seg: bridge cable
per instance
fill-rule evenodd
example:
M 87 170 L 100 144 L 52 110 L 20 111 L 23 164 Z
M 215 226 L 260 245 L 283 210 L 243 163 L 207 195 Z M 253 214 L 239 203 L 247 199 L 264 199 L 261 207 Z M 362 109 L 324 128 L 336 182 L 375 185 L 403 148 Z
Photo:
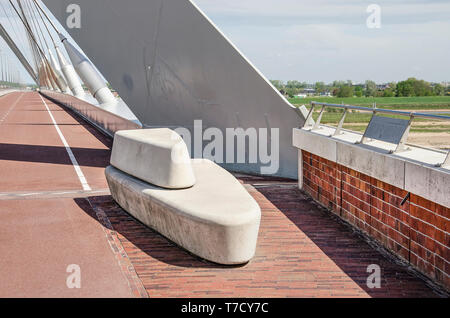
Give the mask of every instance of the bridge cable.
M 42 6 L 39 4 L 38 0 L 32 0 L 37 6 L 44 15 L 52 27 L 56 32 L 57 34 L 61 34 L 60 33 L 58 29 L 53 22 L 49 17 L 47 13 L 43 10 Z
M 48 80 L 50 80 L 46 65 L 45 57 L 45 53 L 43 53 L 41 48 L 43 48 L 42 41 L 40 37 L 39 36 L 38 30 L 36 26 L 36 24 L 32 17 L 31 12 L 28 12 L 28 14 L 23 6 L 21 0 L 17 0 L 18 6 L 21 11 L 25 21 L 26 21 L 30 29 L 34 39 L 35 39 L 36 45 L 41 52 L 39 52 L 38 64 L 40 69 L 41 73 L 44 72 L 44 77 Z M 28 17 L 31 21 L 31 23 L 29 22 L 28 21 Z M 52 82 L 48 83 L 46 84 L 52 84 L 50 83 Z M 34 31 L 33 29 L 34 26 Z
M 37 1 L 31 1 L 33 2 L 36 9 L 42 21 L 42 22 L 46 29 L 48 34 L 54 44 L 55 42 L 56 44 L 55 40 L 52 35 L 45 20 L 44 19 L 43 14 L 42 16 L 41 10 L 38 9 L 41 7 L 38 7 Z
M 41 47 L 42 46 L 41 39 L 36 37 L 35 33 L 32 26 L 32 24 L 37 31 L 37 29 L 33 20 L 29 24 L 27 16 L 23 7 L 20 0 L 17 0 L 17 4 L 22 14 L 22 16 L 19 11 L 13 3 L 12 0 L 8 0 L 16 13 L 19 17 L 22 22 L 33 45 L 37 59 L 41 61 L 36 63 L 41 66 L 39 67 L 40 71 L 38 73 L 44 76 L 44 80 L 48 82 L 45 84 L 50 84 L 51 87 L 52 84 L 48 75 L 48 71 L 44 65 L 49 63 Z M 46 82 L 41 81 L 41 85 Z M 28 15 L 31 17 L 31 14 Z
M 3 34 L 2 36 L 7 43 L 10 48 L 16 56 L 21 61 L 23 65 L 30 74 L 32 78 L 36 81 L 36 72 L 34 68 L 28 61 L 29 58 L 24 57 L 24 52 L 29 52 L 24 45 L 26 45 L 26 41 L 22 43 L 23 38 L 23 34 L 20 32 L 20 28 L 18 24 L 16 19 L 11 19 L 11 16 L 6 9 L 4 5 L 0 1 L 0 5 L 6 17 L 13 32 L 17 39 L 15 42 L 8 34 L 6 30 L 0 22 L 0 26 L 2 29 L 1 33 Z M 14 69 L 17 76 L 18 69 Z M 22 37 L 19 36 L 19 34 L 22 34 Z M 15 24 L 11 21 L 14 20 Z
M 32 9 L 32 3 L 36 4 L 35 3 L 35 2 L 31 0 L 27 1 L 29 2 L 25 2 L 29 5 L 29 11 L 31 11 L 36 21 L 36 23 L 39 29 L 41 37 L 42 37 L 46 47 L 50 55 L 50 47 L 47 42 L 47 40 L 44 34 L 43 30 L 41 26 L 41 21 L 42 23 L 46 27 L 47 31 L 49 31 L 41 14 L 35 4 L 35 9 Z M 64 91 L 64 87 L 62 85 L 58 80 L 58 77 L 53 67 L 47 59 L 48 62 L 47 67 L 49 68 L 49 72 L 54 83 L 61 91 Z M 36 11 L 38 12 L 40 19 L 41 17 L 40 22 L 37 16 Z M 50 36 L 53 41 L 53 38 L 50 34 Z

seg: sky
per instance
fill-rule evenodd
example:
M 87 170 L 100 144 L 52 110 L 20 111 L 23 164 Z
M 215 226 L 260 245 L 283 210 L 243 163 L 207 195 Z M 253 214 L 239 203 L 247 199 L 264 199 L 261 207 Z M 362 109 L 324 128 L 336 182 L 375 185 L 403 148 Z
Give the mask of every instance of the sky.
M 337 80 L 351 80 L 355 82 L 363 82 L 370 79 L 380 83 L 403 80 L 409 77 L 415 77 L 435 82 L 450 81 L 450 0 L 259 0 L 193 0 L 197 4 L 258 69 L 270 79 L 307 81 L 311 83 L 319 81 L 330 82 Z M 366 11 L 370 4 L 379 4 L 381 23 L 380 28 L 367 28 L 367 20 L 370 14 Z
M 257 68 L 269 79 L 296 80 L 312 83 L 319 81 L 330 82 L 337 80 L 351 80 L 357 83 L 372 80 L 380 83 L 403 80 L 409 77 L 415 77 L 435 82 L 450 81 L 450 0 L 193 0 Z M 372 3 L 380 6 L 380 28 L 369 28 L 366 23 L 369 16 L 367 9 Z M 0 49 L 13 61 L 14 58 L 0 39 Z M 0 22 L 8 23 L 2 11 L 0 6 Z M 11 62 L 16 68 L 21 69 L 17 62 Z M 23 78 L 27 78 L 26 73 L 22 70 Z
M 27 59 L 28 61 L 32 61 L 32 56 L 29 47 L 27 38 L 25 36 L 25 30 L 21 21 L 18 17 L 16 13 L 10 5 L 8 0 L 0 0 L 0 22 L 5 29 Z M 10 72 L 15 74 L 19 71 L 18 81 L 25 84 L 33 84 L 33 81 L 10 49 L 0 36 L 0 61 L 0 65 L 5 65 L 6 61 L 9 64 Z M 45 10 L 57 27 L 81 52 L 82 50 L 62 27 L 58 21 L 53 16 L 44 6 Z M 53 48 L 52 41 L 45 28 L 41 23 L 41 27 L 46 41 L 56 58 L 56 53 Z M 52 33 L 53 38 L 57 40 L 57 36 L 49 26 Z M 65 55 L 67 60 L 69 60 L 65 50 L 61 50 Z M 47 54 L 47 50 L 44 43 L 45 51 Z M 37 19 L 41 22 L 40 17 Z M 59 46 L 64 47 L 61 43 Z M 95 0 L 99 2 L 103 0 Z

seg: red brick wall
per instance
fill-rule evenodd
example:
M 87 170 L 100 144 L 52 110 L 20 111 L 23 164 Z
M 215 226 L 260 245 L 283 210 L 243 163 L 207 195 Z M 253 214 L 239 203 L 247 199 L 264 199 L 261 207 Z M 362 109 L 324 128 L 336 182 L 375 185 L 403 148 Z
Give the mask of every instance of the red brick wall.
M 401 203 L 408 193 L 406 191 L 307 152 L 303 151 L 303 189 L 321 204 L 377 241 L 431 279 L 444 286 L 448 291 L 450 287 L 449 230 L 450 209 L 430 201 L 411 193 L 409 200 L 402 206 Z

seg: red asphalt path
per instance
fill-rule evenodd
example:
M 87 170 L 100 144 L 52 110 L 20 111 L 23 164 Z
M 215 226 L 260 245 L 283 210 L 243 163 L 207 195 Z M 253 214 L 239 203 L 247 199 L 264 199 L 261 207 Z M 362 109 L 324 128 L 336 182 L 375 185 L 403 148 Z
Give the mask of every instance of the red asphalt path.
M 0 97 L 0 290 L 0 297 L 134 297 L 133 293 L 120 260 L 107 238 L 107 232 L 97 220 L 95 214 L 89 204 L 76 198 L 108 192 L 103 169 L 109 163 L 110 149 L 110 140 L 66 110 L 33 92 L 16 92 Z M 67 272 L 69 265 L 79 265 L 81 288 L 68 288 L 67 280 L 74 272 Z

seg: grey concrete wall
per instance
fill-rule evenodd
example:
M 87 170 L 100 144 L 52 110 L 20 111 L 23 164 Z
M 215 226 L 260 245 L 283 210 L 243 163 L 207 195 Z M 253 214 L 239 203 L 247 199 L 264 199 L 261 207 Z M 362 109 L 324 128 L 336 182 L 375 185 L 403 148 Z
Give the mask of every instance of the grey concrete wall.
M 231 43 L 191 1 L 185 0 L 77 0 L 81 8 L 81 29 L 66 29 L 121 96 L 144 125 L 150 127 L 184 127 L 193 130 L 194 120 L 203 120 L 204 128 L 216 127 L 225 132 L 225 128 L 278 128 L 280 132 L 280 169 L 277 175 L 287 177 L 297 178 L 297 151 L 292 145 L 292 128 L 301 126 L 304 120 L 264 77 Z M 72 0 L 44 0 L 44 2 L 64 26 L 69 15 L 65 10 Z M 237 164 L 225 165 L 230 170 L 259 173 L 263 163 L 255 164 Z
M 71 109 L 100 130 L 107 135 L 114 137 L 114 134 L 118 131 L 125 130 L 142 129 L 141 125 L 117 115 L 85 101 L 73 96 L 48 90 L 41 90 L 40 92 L 43 96 L 52 100 L 56 103 L 60 103 L 62 105 Z
M 296 148 L 306 151 L 359 172 L 367 175 L 417 195 L 446 207 L 450 207 L 450 170 L 441 168 L 434 167 L 428 164 L 422 163 L 418 160 L 409 160 L 390 153 L 382 149 L 377 150 L 363 145 L 353 144 L 301 129 L 293 129 L 293 143 Z M 299 153 L 299 161 L 303 161 Z

